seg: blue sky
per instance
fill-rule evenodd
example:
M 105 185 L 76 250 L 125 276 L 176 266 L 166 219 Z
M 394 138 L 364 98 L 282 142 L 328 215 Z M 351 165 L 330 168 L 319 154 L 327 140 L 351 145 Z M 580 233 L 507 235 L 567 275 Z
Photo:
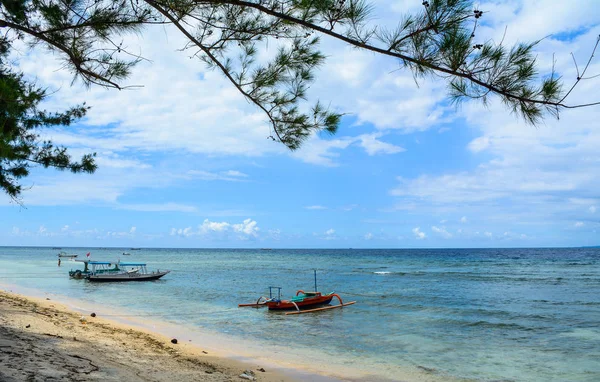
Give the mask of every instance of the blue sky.
M 138 48 L 153 62 L 139 64 L 128 84 L 144 84 L 143 88 L 123 92 L 70 85 L 71 75 L 57 69 L 61 64 L 43 51 L 29 51 L 18 58 L 22 69 L 47 87 L 60 90 L 46 103 L 49 109 L 86 101 L 92 108 L 86 119 L 73 128 L 47 131 L 44 136 L 71 148 L 74 154 L 97 151 L 100 168 L 95 175 L 75 175 L 49 170 L 35 170 L 25 182 L 24 209 L 0 196 L 0 245 L 167 247 L 377 247 L 396 248 L 435 247 L 511 247 L 600 245 L 600 136 L 598 107 L 564 112 L 559 122 L 550 118 L 537 128 L 526 125 L 493 100 L 487 109 L 474 102 L 457 109 L 446 101 L 444 82 L 424 79 L 417 88 L 409 72 L 398 69 L 398 63 L 324 39 L 322 46 L 329 57 L 310 92 L 311 100 L 318 98 L 347 114 L 336 136 L 319 135 L 310 139 L 301 149 L 293 153 L 267 139 L 270 131 L 263 115 L 244 100 L 218 73 L 207 71 L 202 64 L 177 51 L 184 41 L 172 30 L 150 29 L 142 36 L 131 36 L 128 46 Z M 567 83 L 575 76 L 571 52 L 583 63 L 600 32 L 600 17 L 594 1 L 581 1 L 576 8 L 562 1 L 506 1 L 479 3 L 487 11 L 481 37 L 499 40 L 507 27 L 506 43 L 544 38 L 537 50 L 541 73 L 549 72 L 553 59 Z M 420 2 L 375 0 L 377 23 L 393 26 L 403 12 L 420 6 Z M 572 97 L 572 102 L 597 101 L 598 79 L 582 82 Z M 600 62 L 596 57 L 588 72 L 600 74 Z

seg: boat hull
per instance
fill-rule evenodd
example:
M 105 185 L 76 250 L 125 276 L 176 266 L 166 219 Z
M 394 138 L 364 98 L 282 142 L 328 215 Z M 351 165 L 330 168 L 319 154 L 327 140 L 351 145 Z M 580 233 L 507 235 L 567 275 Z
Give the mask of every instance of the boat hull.
M 86 278 L 91 282 L 117 282 L 140 281 L 151 281 L 159 279 L 165 275 L 169 273 L 169 271 L 165 271 L 161 272 L 157 272 L 145 274 L 135 273 L 104 274 L 94 275 L 90 275 Z
M 78 270 L 79 271 L 70 271 L 69 274 L 70 278 L 77 279 L 84 279 L 89 276 L 89 274 L 91 273 Z
M 309 309 L 328 304 L 332 302 L 333 295 L 327 295 L 325 296 L 320 296 L 305 298 L 304 301 L 293 302 L 290 300 L 274 301 L 270 301 L 265 304 L 269 310 L 281 310 L 279 311 L 288 310 Z

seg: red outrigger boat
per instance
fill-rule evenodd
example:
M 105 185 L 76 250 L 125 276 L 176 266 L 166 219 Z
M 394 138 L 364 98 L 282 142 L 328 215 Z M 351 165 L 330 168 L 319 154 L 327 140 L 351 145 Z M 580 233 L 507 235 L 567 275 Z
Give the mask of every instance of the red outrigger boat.
M 266 306 L 270 310 L 279 311 L 294 310 L 285 314 L 299 314 L 338 308 L 339 308 L 357 303 L 355 301 L 344 303 L 339 295 L 332 292 L 324 295 L 317 291 L 316 280 L 316 270 L 315 273 L 315 292 L 305 292 L 302 290 L 298 290 L 295 297 L 289 300 L 281 300 L 281 287 L 269 287 L 269 298 L 262 296 L 255 303 L 247 304 L 239 304 L 238 307 L 255 307 L 257 308 Z M 331 306 L 326 306 L 330 304 L 334 297 L 338 299 L 339 304 Z M 274 290 L 277 290 L 277 297 L 274 296 Z

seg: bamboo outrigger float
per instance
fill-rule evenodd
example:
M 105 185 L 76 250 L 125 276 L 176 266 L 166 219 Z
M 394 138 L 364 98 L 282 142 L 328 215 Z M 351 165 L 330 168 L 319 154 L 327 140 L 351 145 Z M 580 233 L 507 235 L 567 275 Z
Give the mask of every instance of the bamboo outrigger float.
M 285 313 L 287 315 L 308 313 L 333 309 L 355 304 L 356 301 L 344 303 L 342 299 L 339 295 L 332 292 L 328 294 L 323 294 L 317 291 L 316 270 L 315 271 L 315 292 L 306 292 L 302 290 L 298 290 L 295 297 L 289 300 L 281 300 L 281 287 L 269 287 L 269 298 L 262 296 L 255 303 L 243 304 L 239 304 L 238 307 L 251 307 L 260 308 L 266 306 L 270 310 L 279 311 L 292 310 L 294 311 Z M 335 296 L 340 303 L 336 305 L 329 305 Z M 274 291 L 274 290 L 276 290 L 276 297 Z

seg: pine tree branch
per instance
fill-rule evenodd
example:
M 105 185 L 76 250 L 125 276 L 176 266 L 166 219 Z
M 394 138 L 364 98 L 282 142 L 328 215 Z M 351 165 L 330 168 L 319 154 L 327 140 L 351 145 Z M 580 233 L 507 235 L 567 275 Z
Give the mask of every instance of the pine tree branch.
M 102 86 L 111 87 L 121 90 L 123 89 L 120 85 L 94 72 L 83 67 L 83 61 L 74 55 L 72 51 L 67 47 L 60 43 L 35 30 L 4 20 L 0 19 L 0 27 L 8 27 L 28 34 L 64 52 L 69 57 L 69 61 L 74 65 L 77 71 L 83 75 L 91 82 Z M 96 82 L 89 78 L 92 78 L 101 82 Z
M 307 21 L 273 9 L 268 8 L 259 3 L 241 0 L 195 0 L 195 3 L 206 4 L 225 4 L 253 8 L 263 13 L 307 28 L 347 43 L 353 46 L 387 56 L 397 58 L 403 61 L 431 69 L 435 72 L 443 73 L 451 76 L 465 79 L 492 92 L 500 95 L 508 99 L 527 104 L 534 104 L 565 108 L 581 107 L 578 105 L 570 106 L 564 103 L 564 98 L 557 102 L 525 97 L 508 92 L 492 84 L 487 83 L 475 77 L 468 72 L 465 72 L 448 68 L 396 52 L 386 50 L 370 44 L 365 43 L 312 23 Z
M 594 56 L 600 42 L 600 36 L 597 37 L 596 43 L 594 47 L 586 65 L 580 75 L 574 56 L 573 57 L 577 71 L 577 76 L 576 81 L 569 90 L 563 97 L 559 102 L 561 102 L 565 100 L 571 93 L 578 84 L 583 78 Z M 593 105 L 595 104 L 591 104 L 589 105 Z
M 49 29 L 44 30 L 39 32 L 41 34 L 46 34 L 60 32 L 77 29 L 89 27 L 93 28 L 99 26 L 101 26 L 105 23 L 97 22 L 87 22 L 86 22 Z M 148 21 L 146 20 L 141 21 L 135 20 L 136 21 L 122 22 L 114 22 L 110 25 L 117 26 L 128 26 L 144 24 L 153 25 L 164 25 L 169 23 L 157 21 L 159 22 Z M 1 22 L 0 23 L 0 27 L 2 27 Z

